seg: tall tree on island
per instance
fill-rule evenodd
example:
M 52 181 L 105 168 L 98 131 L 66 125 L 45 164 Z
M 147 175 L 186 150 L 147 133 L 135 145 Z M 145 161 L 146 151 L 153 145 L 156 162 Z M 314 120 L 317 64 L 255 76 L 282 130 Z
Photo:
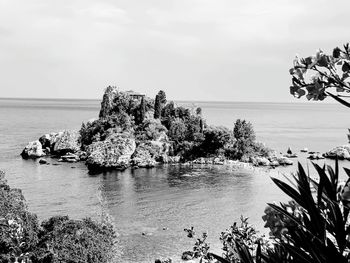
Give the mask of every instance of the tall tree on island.
M 157 94 L 155 98 L 154 113 L 154 117 L 155 119 L 159 119 L 161 114 L 161 104 L 159 95 Z
M 144 98 L 143 96 L 140 103 L 137 107 L 134 114 L 135 122 L 137 125 L 142 124 L 145 118 L 146 111 L 146 107 Z
M 145 118 L 146 108 L 145 104 L 144 97 L 142 97 L 140 105 L 140 120 L 141 124 L 143 122 Z
M 159 99 L 160 99 L 160 103 L 163 105 L 165 105 L 167 101 L 165 92 L 162 90 L 161 89 L 158 93 Z
M 156 96 L 155 98 L 154 113 L 154 117 L 155 119 L 159 119 L 160 118 L 163 106 L 165 105 L 167 101 L 166 99 L 166 95 L 164 91 L 162 90 L 160 90 Z

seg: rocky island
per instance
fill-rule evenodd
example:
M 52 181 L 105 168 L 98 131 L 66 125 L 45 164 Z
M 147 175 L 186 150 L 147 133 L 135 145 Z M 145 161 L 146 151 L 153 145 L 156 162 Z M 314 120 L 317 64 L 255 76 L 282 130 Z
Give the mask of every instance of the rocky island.
M 154 99 L 132 91 L 121 91 L 116 87 L 108 86 L 104 93 L 98 119 L 84 123 L 79 131 L 65 131 L 43 135 L 37 140 L 29 143 L 24 149 L 21 154 L 23 158 L 38 158 L 46 156 L 56 157 L 61 162 L 73 162 L 84 161 L 90 170 L 135 168 L 142 167 L 148 168 L 153 167 L 157 164 L 182 163 L 201 164 L 232 164 L 238 161 L 252 164 L 258 166 L 270 166 L 289 165 L 293 163 L 289 158 L 278 154 L 256 140 L 252 124 L 244 120 L 237 119 L 232 130 L 227 128 L 207 125 L 202 115 L 202 111 L 199 107 L 191 109 L 178 106 L 173 101 L 167 101 L 165 92 L 160 90 Z M 40 163 L 47 163 L 41 159 Z

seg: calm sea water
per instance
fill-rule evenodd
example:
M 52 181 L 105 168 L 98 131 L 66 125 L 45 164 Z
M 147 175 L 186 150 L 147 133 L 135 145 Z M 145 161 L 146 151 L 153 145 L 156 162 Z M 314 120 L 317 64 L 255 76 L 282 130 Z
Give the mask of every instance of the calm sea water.
M 51 165 L 40 165 L 35 161 L 22 160 L 19 154 L 28 141 L 36 139 L 44 133 L 66 129 L 78 129 L 83 121 L 97 117 L 99 109 L 99 101 L 90 100 L 14 100 L 0 99 L 0 168 L 6 171 L 8 180 L 11 186 L 23 189 L 31 211 L 36 212 L 41 220 L 53 215 L 66 214 L 73 218 L 92 217 L 98 220 L 104 212 L 112 216 L 118 235 L 119 252 L 116 262 L 154 262 L 154 258 L 170 256 L 177 260 L 183 251 L 191 249 L 193 242 L 186 237 L 183 228 L 194 226 L 198 232 L 205 231 L 209 233 L 209 241 L 214 249 L 221 247 L 217 236 L 243 214 L 250 217 L 250 222 L 263 231 L 262 214 L 267 202 L 283 200 L 284 196 L 272 183 L 269 177 L 271 173 L 260 169 L 254 170 L 235 169 L 228 167 L 195 167 L 165 166 L 152 169 L 127 170 L 123 172 L 108 172 L 97 175 L 90 175 L 84 164 L 62 164 L 50 159 Z M 347 142 L 346 134 L 349 123 L 350 110 L 337 104 L 263 103 L 227 103 L 195 102 L 196 106 L 202 107 L 207 123 L 232 127 L 236 118 L 245 118 L 253 123 L 258 139 L 276 150 L 285 152 L 289 145 L 296 151 L 305 147 L 315 151 L 324 151 Z M 272 174 L 277 176 L 280 172 L 288 174 L 293 168 L 274 170 Z M 305 155 L 299 159 L 306 164 Z M 342 166 L 349 166 L 348 162 L 343 162 Z M 186 102 L 188 106 L 194 105 Z

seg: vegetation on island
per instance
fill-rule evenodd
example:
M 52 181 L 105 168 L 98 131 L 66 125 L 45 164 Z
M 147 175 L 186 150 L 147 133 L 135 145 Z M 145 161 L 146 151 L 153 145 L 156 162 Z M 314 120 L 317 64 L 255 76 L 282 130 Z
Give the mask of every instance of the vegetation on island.
M 206 122 L 200 107 L 187 108 L 168 100 L 164 91 L 159 91 L 154 99 L 132 91 L 121 91 L 116 87 L 108 86 L 104 92 L 98 119 L 83 123 L 79 131 L 67 131 L 45 134 L 35 141 L 29 142 L 20 155 L 24 158 L 40 158 L 46 156 L 57 157 L 59 162 L 73 162 L 84 161 L 91 172 L 107 169 L 117 169 L 122 170 L 129 167 L 140 168 L 151 168 L 158 164 L 177 163 L 195 164 L 236 165 L 240 162 L 250 163 L 256 166 L 264 166 L 273 167 L 294 164 L 289 158 L 295 158 L 296 154 L 282 155 L 275 152 L 256 140 L 255 132 L 251 123 L 242 119 L 236 119 L 231 128 L 209 125 Z M 41 164 L 48 164 L 47 160 L 40 160 Z
M 87 263 L 107 263 L 113 258 L 114 232 L 112 226 L 108 222 L 98 223 L 88 218 L 81 220 L 73 220 L 66 216 L 60 216 L 52 217 L 44 221 L 40 225 L 36 215 L 29 212 L 24 197 L 20 189 L 11 189 L 4 178 L 4 173 L 0 171 L 0 262 L 5 263 L 10 262 L 33 263 L 55 263 L 62 262 Z
M 120 91 L 115 87 L 108 87 L 103 98 L 99 118 L 93 122 L 83 123 L 80 130 L 82 149 L 89 153 L 95 144 L 102 146 L 104 141 L 108 142 L 110 137 L 116 134 L 127 134 L 126 136 L 135 140 L 135 147 L 131 153 L 131 164 L 138 166 L 150 166 L 156 162 L 167 163 L 167 162 L 192 161 L 199 157 L 214 158 L 249 161 L 252 156 L 267 157 L 273 152 L 262 144 L 257 142 L 252 124 L 244 120 L 237 119 L 232 130 L 222 127 L 207 125 L 202 115 L 202 109 L 198 107 L 191 109 L 176 105 L 173 101 L 168 101 L 165 92 L 160 90 L 154 99 L 149 98 L 131 91 L 127 92 Z

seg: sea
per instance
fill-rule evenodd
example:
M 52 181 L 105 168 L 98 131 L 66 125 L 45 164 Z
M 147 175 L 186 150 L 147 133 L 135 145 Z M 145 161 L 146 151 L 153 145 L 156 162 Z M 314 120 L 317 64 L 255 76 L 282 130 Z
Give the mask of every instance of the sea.
M 117 232 L 115 262 L 153 262 L 157 258 L 171 257 L 174 262 L 180 262 L 181 252 L 192 249 L 195 240 L 188 238 L 184 229 L 194 227 L 196 234 L 200 236 L 205 231 L 208 235 L 208 241 L 213 251 L 219 253 L 221 246 L 219 234 L 235 222 L 239 222 L 241 215 L 249 218 L 249 222 L 262 234 L 269 235 L 262 218 L 267 203 L 289 200 L 273 183 L 271 177 L 288 177 L 296 171 L 298 160 L 313 174 L 313 167 L 306 154 L 299 151 L 304 148 L 314 151 L 324 152 L 334 147 L 348 143 L 347 133 L 350 126 L 350 109 L 338 104 L 322 103 L 273 103 L 241 102 L 195 102 L 181 101 L 176 104 L 192 108 L 201 107 L 207 124 L 232 128 L 236 119 L 245 119 L 253 124 L 257 139 L 276 151 L 285 153 L 289 147 L 300 156 L 291 167 L 274 169 L 221 166 L 196 166 L 166 165 L 148 169 L 131 169 L 91 174 L 83 163 L 67 164 L 48 158 L 50 165 L 40 165 L 37 160 L 23 160 L 19 154 L 29 141 L 36 140 L 43 134 L 68 129 L 79 129 L 82 123 L 98 117 L 100 100 L 19 99 L 0 99 L 0 169 L 5 171 L 7 180 L 11 187 L 22 189 L 31 211 L 37 214 L 40 221 L 56 215 L 66 215 L 74 219 L 91 217 L 98 221 L 109 217 Z M 350 166 L 346 160 L 339 164 L 344 167 Z M 327 160 L 327 164 L 333 165 L 333 161 Z M 342 172 L 342 179 L 347 179 Z M 325 160 L 319 161 L 322 165 Z

